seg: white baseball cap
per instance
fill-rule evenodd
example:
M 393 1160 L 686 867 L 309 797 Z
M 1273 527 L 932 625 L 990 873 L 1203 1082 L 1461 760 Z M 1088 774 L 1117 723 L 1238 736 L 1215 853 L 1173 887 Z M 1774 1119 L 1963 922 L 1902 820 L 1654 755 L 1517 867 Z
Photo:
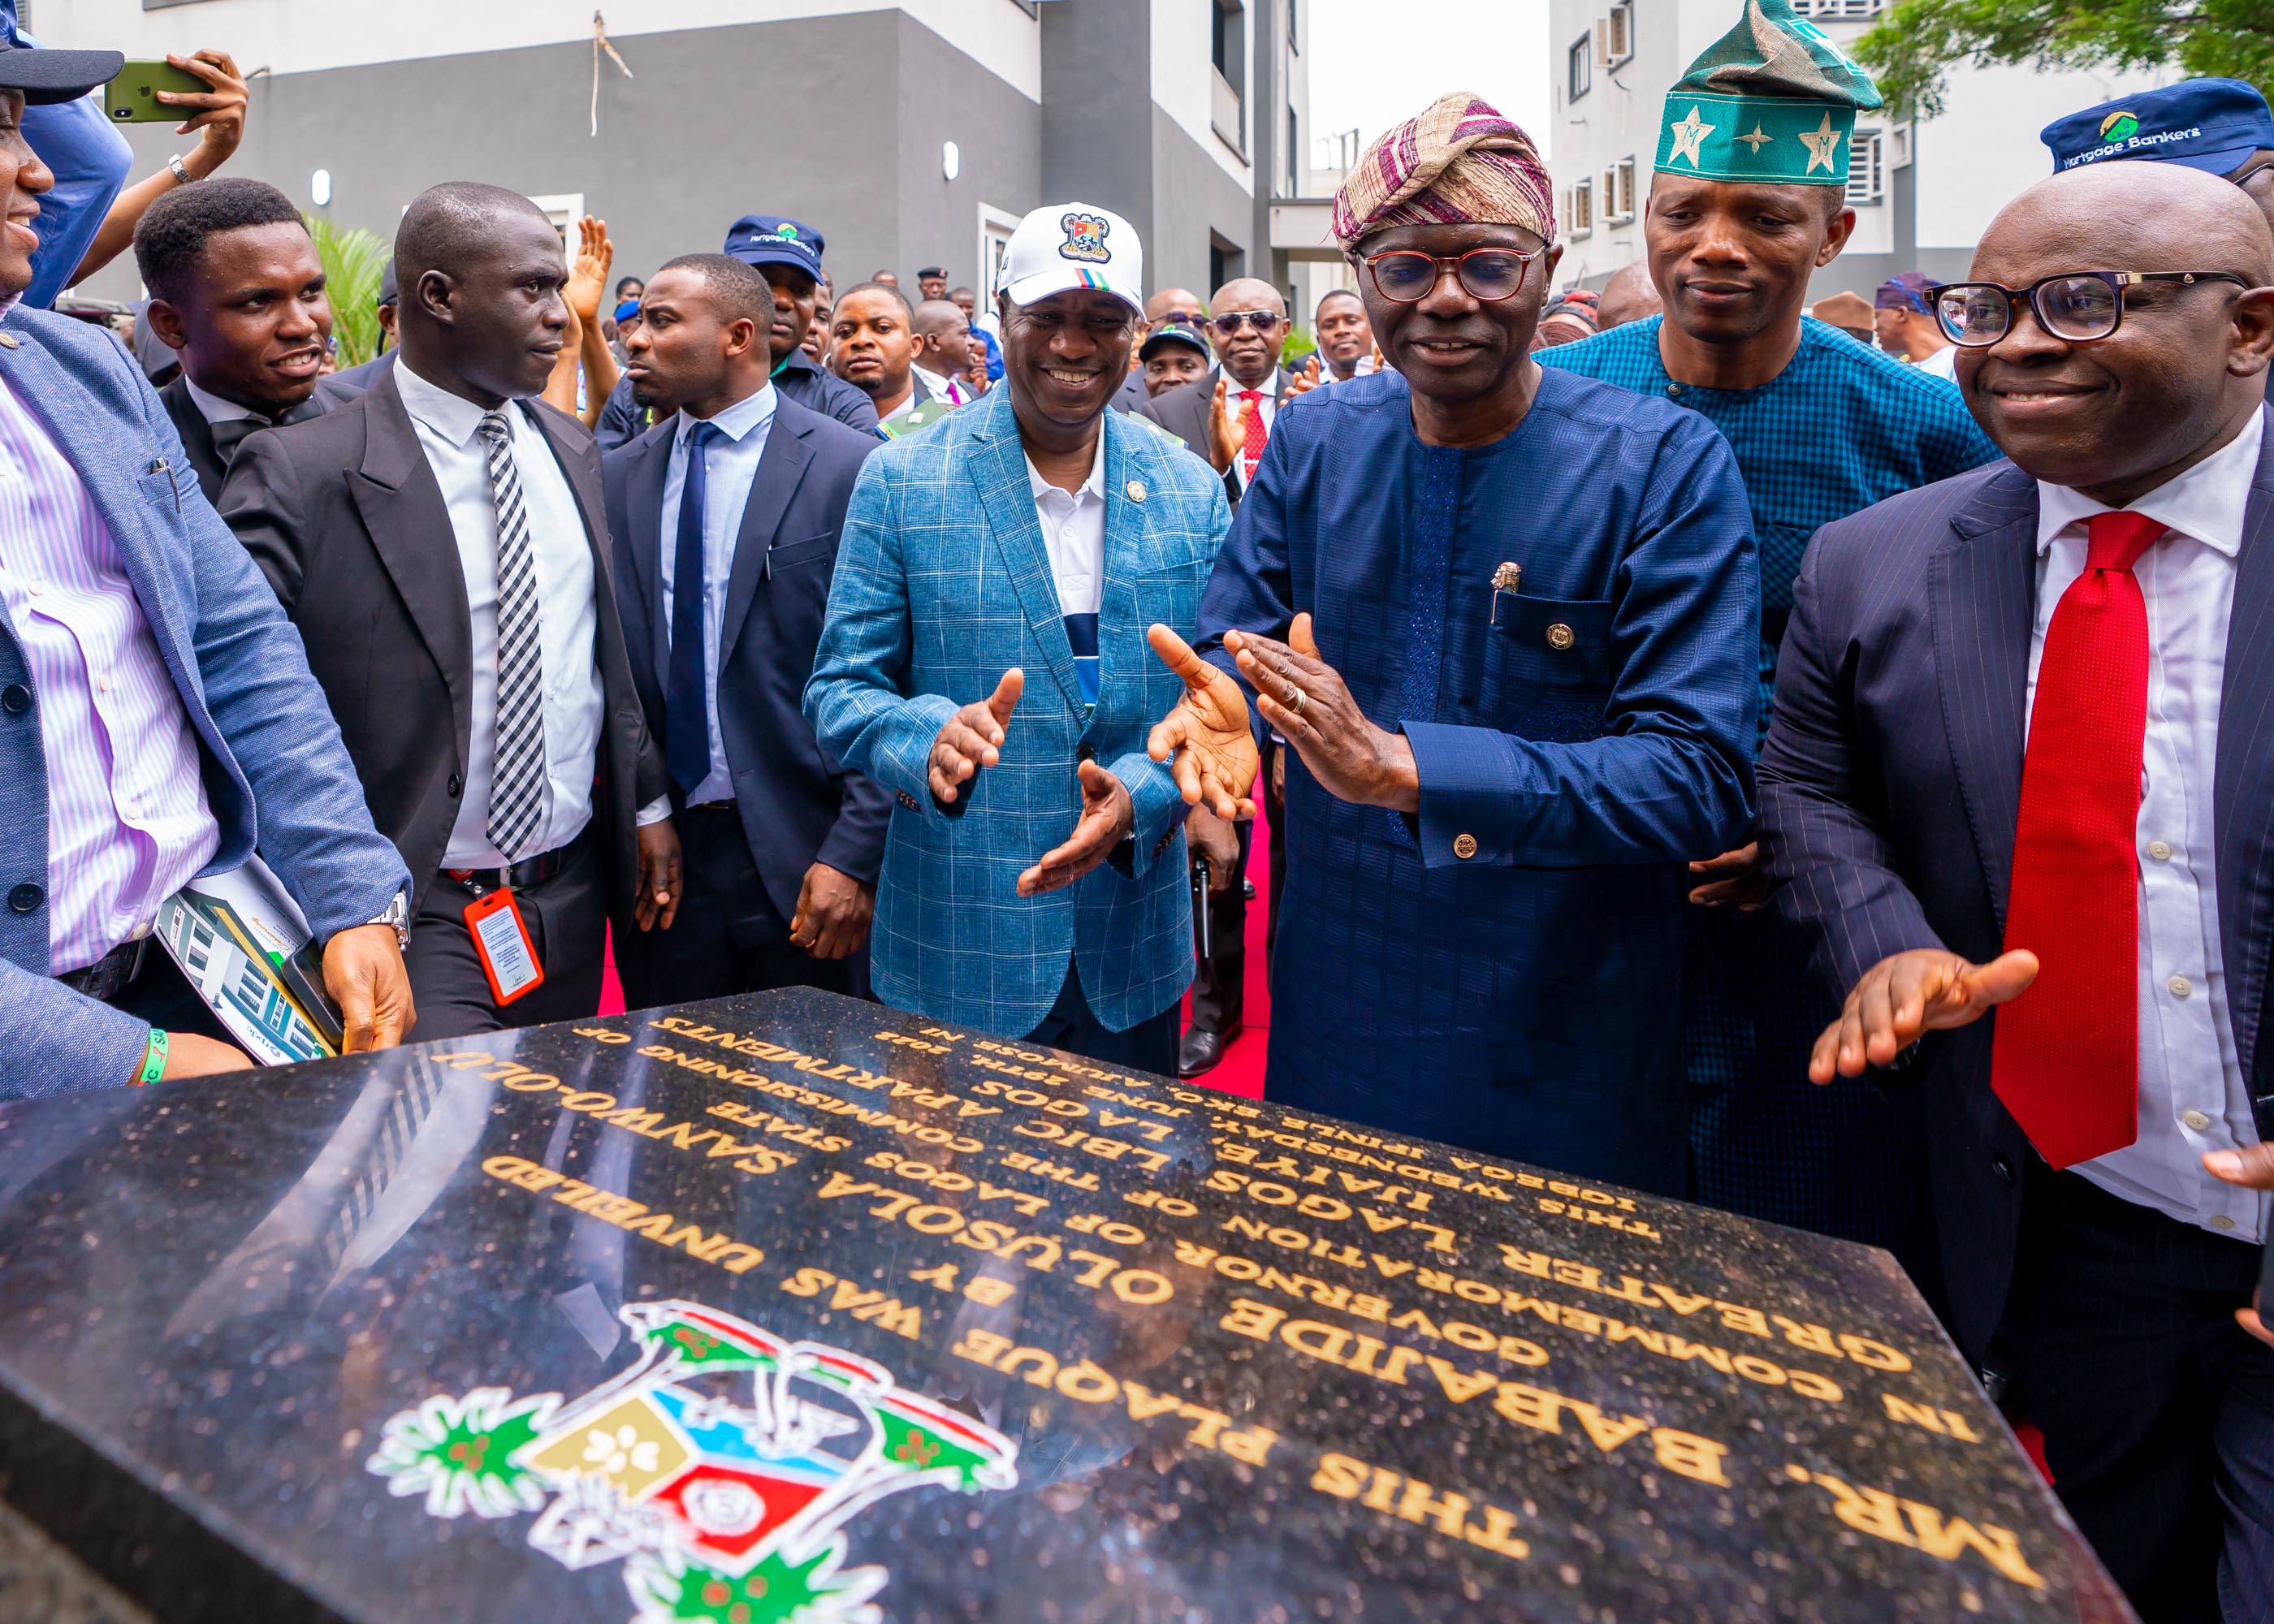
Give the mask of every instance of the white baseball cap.
M 1014 304 L 1024 306 L 1061 292 L 1085 288 L 1111 292 L 1143 317 L 1142 249 L 1137 232 L 1124 218 L 1106 209 L 1078 201 L 1032 210 L 1022 219 L 1009 241 L 1000 286 Z

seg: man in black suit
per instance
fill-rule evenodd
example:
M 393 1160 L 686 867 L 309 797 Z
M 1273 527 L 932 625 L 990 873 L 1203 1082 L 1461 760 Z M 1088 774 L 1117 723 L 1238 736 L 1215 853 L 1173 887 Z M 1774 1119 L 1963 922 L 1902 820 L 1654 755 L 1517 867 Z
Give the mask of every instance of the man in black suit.
M 424 1037 L 446 1037 L 592 1014 L 598 1006 L 606 930 L 669 927 L 680 883 L 664 762 L 644 722 L 613 597 L 599 455 L 584 426 L 537 402 L 568 328 L 560 239 L 542 213 L 517 193 L 455 182 L 423 192 L 404 214 L 395 247 L 402 283 L 400 359 L 360 398 L 312 420 L 252 437 L 242 448 L 219 505 L 300 630 L 380 829 L 400 850 L 416 881 L 409 964 Z M 532 986 L 516 962 L 524 951 L 542 972 Z
M 133 244 L 140 275 L 152 296 L 141 319 L 181 360 L 182 372 L 159 391 L 207 500 L 216 500 L 238 444 L 257 430 L 315 415 L 311 403 L 333 323 L 324 269 L 297 207 L 278 190 L 257 179 L 220 178 L 169 192 L 152 205 L 137 225 Z
M 1289 327 L 1284 298 L 1271 284 L 1251 277 L 1228 282 L 1211 299 L 1209 323 L 1218 365 L 1194 384 L 1170 389 L 1133 408 L 1175 435 L 1224 474 L 1228 497 L 1236 506 L 1261 455 L 1292 378 L 1279 364 Z
M 367 390 L 383 372 L 394 365 L 399 294 L 395 266 L 391 255 L 383 269 L 376 304 L 381 350 L 372 359 L 320 380 L 312 398 L 319 410 L 328 410 L 345 403 Z
M 652 734 L 664 740 L 688 882 L 674 929 L 627 944 L 629 984 L 682 1000 L 802 984 L 850 993 L 865 990 L 862 968 L 892 796 L 870 778 L 838 771 L 820 749 L 799 707 L 826 610 L 840 527 L 858 470 L 877 440 L 795 403 L 769 382 L 772 290 L 754 267 L 726 254 L 676 259 L 651 278 L 639 325 L 628 337 L 628 377 L 661 421 L 636 442 L 605 456 L 603 469 L 629 658 Z
M 876 409 L 867 395 L 819 366 L 802 348 L 813 326 L 818 304 L 824 238 L 810 227 L 787 217 L 749 214 L 737 221 L 728 232 L 723 252 L 758 268 L 772 289 L 776 312 L 768 335 L 774 385 L 779 395 L 874 436 L 877 429 Z M 615 449 L 646 432 L 657 415 L 636 403 L 629 376 L 611 394 L 595 431 L 603 453 Z
M 2040 1432 L 2057 1492 L 2147 1621 L 2263 1619 L 2274 1591 L 2274 1357 L 2249 1307 L 2269 1221 L 2263 1139 L 2274 1136 L 2274 1045 L 2267 1041 L 2268 936 L 2274 932 L 2274 441 L 2262 394 L 2274 335 L 2274 236 L 2242 191 L 2181 165 L 2109 162 L 2053 177 L 2011 204 L 1984 233 L 1966 287 L 1937 301 L 1969 407 L 2009 459 L 1887 500 L 1818 532 L 1798 576 L 1760 776 L 1762 846 L 1777 908 L 1810 936 L 1815 964 L 1848 1002 L 1817 1042 L 1809 1073 L 1819 1084 L 1875 1069 L 1883 1086 L 1922 1089 L 1953 1332 Z

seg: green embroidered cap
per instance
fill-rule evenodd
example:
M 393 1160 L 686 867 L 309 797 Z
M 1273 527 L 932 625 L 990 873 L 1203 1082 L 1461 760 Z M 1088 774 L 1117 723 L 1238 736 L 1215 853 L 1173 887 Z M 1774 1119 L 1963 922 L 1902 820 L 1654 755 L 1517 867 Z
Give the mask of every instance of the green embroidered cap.
M 1787 0 L 1747 0 L 1740 22 L 1698 57 L 1667 95 L 1655 168 L 1713 180 L 1845 186 L 1856 112 L 1884 105 L 1871 79 L 1814 23 L 1796 14 Z

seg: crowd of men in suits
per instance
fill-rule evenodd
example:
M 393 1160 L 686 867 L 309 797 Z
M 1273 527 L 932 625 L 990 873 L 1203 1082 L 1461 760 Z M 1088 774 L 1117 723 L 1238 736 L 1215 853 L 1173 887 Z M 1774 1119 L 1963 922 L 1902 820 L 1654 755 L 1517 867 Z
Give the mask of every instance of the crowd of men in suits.
M 1316 310 L 1317 357 L 1290 372 L 1284 296 L 1263 281 L 1146 293 L 1142 243 L 1119 214 L 1077 199 L 1028 214 L 984 303 L 938 268 L 833 289 L 810 224 L 757 212 L 627 289 L 603 324 L 595 221 L 572 267 L 547 217 L 514 192 L 452 180 L 412 200 L 393 240 L 383 356 L 327 378 L 324 273 L 297 210 L 260 182 L 182 177 L 136 207 L 147 327 L 181 367 L 161 392 L 110 340 L 34 302 L 50 170 L 25 108 L 68 108 L 119 59 L 0 42 L 0 1097 L 192 1079 L 248 1064 L 165 955 L 148 951 L 154 907 L 189 880 L 262 856 L 307 916 L 353 1049 L 591 1015 L 610 938 L 632 1004 L 814 985 L 1135 1069 L 1205 1071 L 1240 1025 L 1240 903 L 1254 799 L 1269 801 L 1274 1011 L 1266 1094 L 1300 1108 L 1891 1246 L 2014 1416 L 2037 1425 L 2058 1491 L 2146 1619 L 2263 1618 L 2274 1595 L 2274 1346 L 2252 1302 L 2274 1169 L 2274 1049 L 2262 1041 L 2274 912 L 2274 470 L 2263 403 L 2274 342 L 2274 117 L 2248 86 L 2189 80 L 2125 104 L 2144 140 L 2111 148 L 2099 108 L 2050 127 L 2056 171 L 1997 216 L 1965 281 L 1917 290 L 1953 357 L 1937 376 L 1806 318 L 1807 284 L 1853 229 L 1834 154 L 1876 87 L 1782 0 L 1749 1 L 1668 97 L 1642 269 L 1566 310 L 1592 336 L 1533 353 L 1560 256 L 1548 177 L 1525 132 L 1472 95 L 1450 94 L 1382 138 L 1337 196 L 1333 226 L 1359 284 Z M 1194 971 L 1193 857 L 1205 858 L 1216 955 Z

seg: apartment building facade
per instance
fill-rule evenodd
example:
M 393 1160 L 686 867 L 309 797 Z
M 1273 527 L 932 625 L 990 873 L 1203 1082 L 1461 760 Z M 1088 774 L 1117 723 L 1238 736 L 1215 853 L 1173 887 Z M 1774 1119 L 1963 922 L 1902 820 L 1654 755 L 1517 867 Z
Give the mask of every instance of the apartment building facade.
M 2163 81 L 2157 75 L 1960 65 L 1952 68 L 1945 113 L 1932 119 L 1899 120 L 1887 110 L 1858 117 L 1847 189 L 1858 222 L 1847 251 L 1813 279 L 1811 298 L 1848 289 L 1869 297 L 1880 282 L 1901 270 L 1917 269 L 1939 281 L 1963 277 L 1977 240 L 1999 207 L 2052 169 L 2037 132 L 2062 114 Z M 1738 7 L 1730 0 L 1550 0 L 1550 58 L 1555 113 L 1551 161 L 1565 251 L 1557 285 L 1600 287 L 1613 271 L 1643 255 L 1642 223 L 1667 90 L 1697 56 L 1733 26 Z M 1879 16 L 1886 0 L 1792 0 L 1845 49 Z
M 940 262 L 957 282 L 986 287 L 1018 217 L 1045 200 L 1077 197 L 1123 214 L 1145 240 L 1148 283 L 1208 288 L 1229 274 L 1281 273 L 1269 247 L 1270 200 L 1294 189 L 1308 125 L 1304 0 L 34 0 L 38 35 L 54 45 L 118 48 L 137 57 L 223 46 L 254 79 L 246 142 L 228 171 L 267 179 L 306 207 L 387 235 L 417 192 L 445 178 L 482 178 L 526 192 L 562 222 L 587 210 L 608 221 L 621 273 L 644 273 L 674 254 L 717 249 L 734 218 L 757 210 L 799 217 L 824 233 L 827 267 L 840 287 L 888 267 L 911 286 L 916 267 Z M 182 147 L 167 124 L 129 127 L 141 174 Z M 133 297 L 132 265 L 116 265 L 83 289 L 98 297 Z

